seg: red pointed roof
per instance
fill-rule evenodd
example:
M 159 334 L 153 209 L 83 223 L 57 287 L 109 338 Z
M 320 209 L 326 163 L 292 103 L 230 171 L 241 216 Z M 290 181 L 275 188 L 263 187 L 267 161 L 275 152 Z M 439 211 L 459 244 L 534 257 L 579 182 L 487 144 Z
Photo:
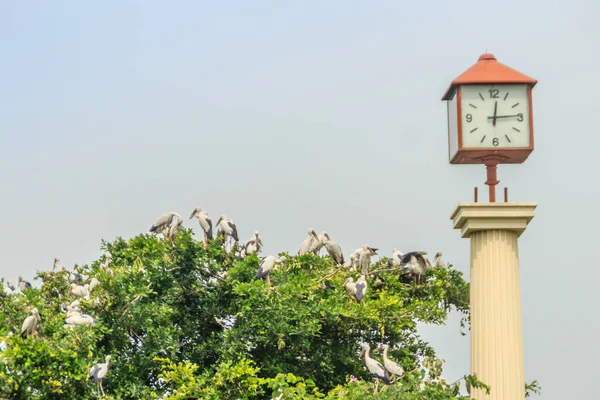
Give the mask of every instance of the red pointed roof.
M 452 81 L 451 85 L 444 95 L 442 100 L 450 100 L 454 93 L 456 86 L 464 84 L 520 83 L 530 84 L 533 88 L 538 81 L 513 69 L 497 61 L 494 55 L 490 53 L 480 55 L 478 62 L 472 66 L 462 74 Z

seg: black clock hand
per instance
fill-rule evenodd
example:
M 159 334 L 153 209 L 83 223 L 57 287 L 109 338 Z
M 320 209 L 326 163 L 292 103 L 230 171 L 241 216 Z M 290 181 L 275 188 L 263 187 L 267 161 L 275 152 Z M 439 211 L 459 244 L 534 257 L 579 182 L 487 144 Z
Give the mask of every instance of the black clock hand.
M 491 119 L 507 118 L 512 117 L 519 117 L 522 115 L 520 114 L 516 114 L 514 115 L 507 115 L 493 116 L 489 116 L 486 118 Z
M 493 126 L 497 125 L 496 124 L 497 110 L 497 100 L 495 103 L 494 111 L 493 122 Z

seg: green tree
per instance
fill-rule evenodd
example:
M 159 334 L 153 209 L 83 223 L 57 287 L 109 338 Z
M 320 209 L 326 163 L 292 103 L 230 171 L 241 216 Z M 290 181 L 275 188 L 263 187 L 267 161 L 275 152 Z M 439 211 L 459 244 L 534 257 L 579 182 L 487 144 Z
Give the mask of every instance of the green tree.
M 107 399 L 268 399 L 282 395 L 281 399 L 343 398 L 350 399 L 460 399 L 459 382 L 445 382 L 440 378 L 442 365 L 435 357 L 435 350 L 418 336 L 417 323 L 444 324 L 449 311 L 456 310 L 468 317 L 468 286 L 460 272 L 451 268 L 430 268 L 422 285 L 403 281 L 398 272 L 381 263 L 373 266 L 366 297 L 360 304 L 347 296 L 342 283 L 351 274 L 345 269 L 332 270 L 330 258 L 310 255 L 299 256 L 283 253 L 288 260 L 271 273 L 272 287 L 254 278 L 261 260 L 254 254 L 241 261 L 223 251 L 221 239 L 210 241 L 207 249 L 193 237 L 191 230 L 183 229 L 176 235 L 174 247 L 170 242 L 145 234 L 126 240 L 119 238 L 110 243 L 102 242 L 102 249 L 113 254 L 108 271 L 101 267 L 102 259 L 77 268 L 80 272 L 100 281 L 88 300 L 81 300 L 82 312 L 91 314 L 100 321 L 93 327 L 65 327 L 63 307 L 76 299 L 68 291 L 67 273 L 38 272 L 42 287 L 29 289 L 22 295 L 0 295 L 0 339 L 6 338 L 11 330 L 15 335 L 6 339 L 7 347 L 0 355 L 0 396 L 15 399 L 92 399 L 98 396 L 96 385 L 88 380 L 89 369 L 110 354 L 112 358 L 111 368 L 103 384 Z M 380 395 L 374 396 L 374 382 L 358 354 L 362 343 L 391 345 L 389 355 L 407 370 L 404 378 L 389 386 L 379 385 Z M 21 325 L 33 306 L 40 310 L 41 320 L 36 337 L 21 338 Z M 475 377 L 467 377 L 472 385 L 479 385 Z

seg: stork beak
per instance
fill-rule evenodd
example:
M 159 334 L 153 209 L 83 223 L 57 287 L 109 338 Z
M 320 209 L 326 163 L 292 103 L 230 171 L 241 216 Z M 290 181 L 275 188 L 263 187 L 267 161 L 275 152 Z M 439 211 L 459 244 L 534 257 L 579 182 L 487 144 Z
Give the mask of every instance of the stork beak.
M 359 358 L 363 357 L 363 356 L 365 353 L 365 349 L 363 348 L 360 353 L 359 356 Z
M 376 254 L 377 254 L 378 249 L 376 248 L 371 248 L 371 249 L 375 255 Z

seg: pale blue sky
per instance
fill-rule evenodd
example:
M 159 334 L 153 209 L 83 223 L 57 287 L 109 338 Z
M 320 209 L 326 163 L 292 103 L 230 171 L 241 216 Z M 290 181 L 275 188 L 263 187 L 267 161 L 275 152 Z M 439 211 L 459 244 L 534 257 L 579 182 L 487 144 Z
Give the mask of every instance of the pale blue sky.
M 186 215 L 199 204 L 215 218 L 224 212 L 237 223 L 243 240 L 259 229 L 268 253 L 299 248 L 308 227 L 328 231 L 347 253 L 367 243 L 390 255 L 392 248 L 439 250 L 468 276 L 469 242 L 453 231 L 449 217 L 458 202 L 472 200 L 472 187 L 485 181 L 484 167 L 448 165 L 445 105 L 440 99 L 451 80 L 475 62 L 486 49 L 506 64 L 539 80 L 534 92 L 535 151 L 524 165 L 499 167 L 500 188 L 509 185 L 511 201 L 539 201 L 536 216 L 520 241 L 526 380 L 539 379 L 544 389 L 543 399 L 590 398 L 600 395 L 595 382 L 599 327 L 595 302 L 599 273 L 592 257 L 599 238 L 598 186 L 592 171 L 600 171 L 596 158 L 600 144 L 599 23 L 600 7 L 596 1 L 506 1 L 499 3 L 475 1 L 398 2 L 299 1 L 203 2 L 107 1 L 94 3 L 69 1 L 37 2 L 0 2 L 0 199 L 4 212 L 4 228 L 0 233 L 0 274 L 14 280 L 20 274 L 31 280 L 36 269 L 49 269 L 56 255 L 68 266 L 98 258 L 100 238 L 130 237 L 147 230 L 157 216 L 171 210 Z M 455 379 L 469 371 L 468 338 L 459 335 L 458 317 L 452 317 L 447 327 L 422 329 L 447 362 L 446 378 Z

